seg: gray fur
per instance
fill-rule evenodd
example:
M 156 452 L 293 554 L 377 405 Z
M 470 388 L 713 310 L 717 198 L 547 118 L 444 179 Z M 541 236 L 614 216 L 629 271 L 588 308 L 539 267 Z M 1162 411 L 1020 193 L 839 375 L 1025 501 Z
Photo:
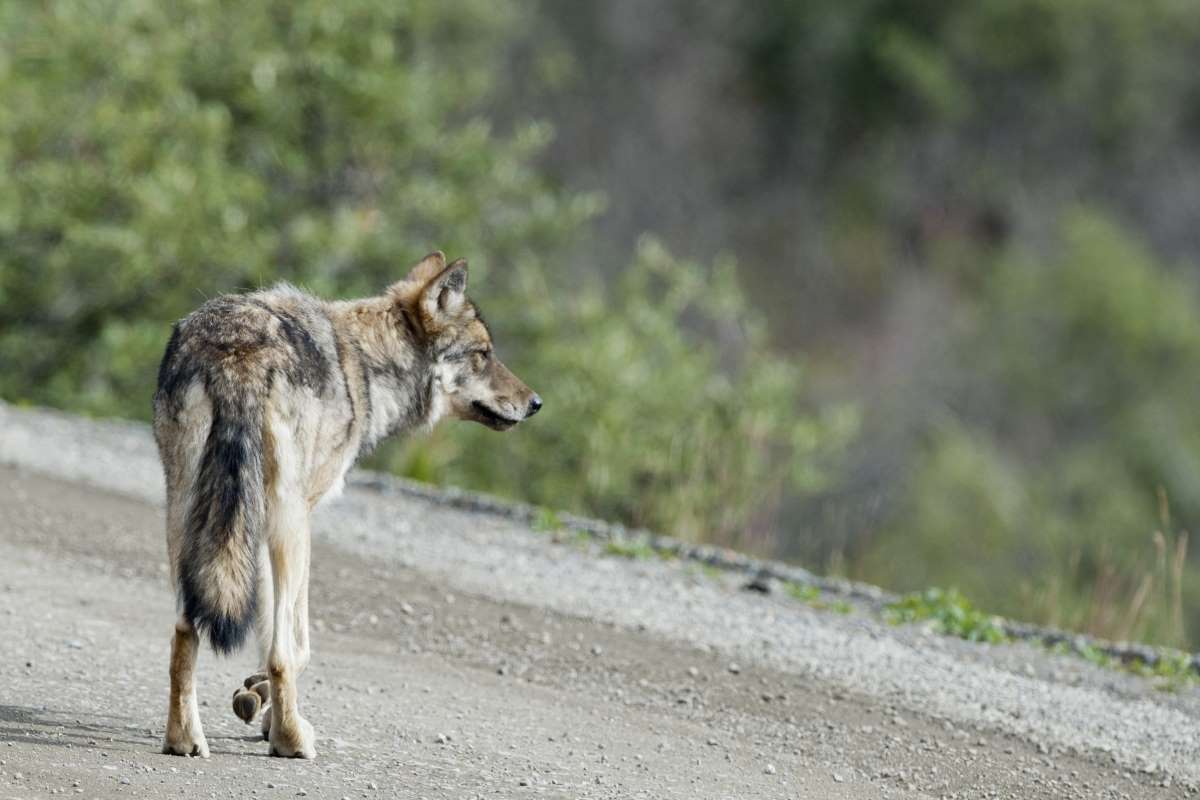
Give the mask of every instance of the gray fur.
M 330 303 L 285 285 L 248 294 L 211 299 L 175 326 L 161 363 L 154 405 L 154 430 L 166 477 L 168 554 L 180 612 L 172 652 L 172 695 L 165 752 L 206 754 L 192 682 L 198 634 L 204 634 L 217 652 L 232 653 L 257 627 L 263 673 L 268 675 L 272 716 L 263 719 L 273 754 L 310 757 L 314 754 L 312 727 L 298 714 L 295 678 L 308 662 L 308 513 L 322 498 L 337 494 L 352 463 L 386 437 L 433 425 L 443 416 L 474 420 L 501 431 L 538 411 L 541 401 L 492 355 L 491 338 L 474 305 L 466 298 L 467 267 L 464 260 L 446 266 L 443 254 L 433 253 L 380 297 Z M 235 696 L 235 707 L 244 718 L 255 715 L 260 705 Z

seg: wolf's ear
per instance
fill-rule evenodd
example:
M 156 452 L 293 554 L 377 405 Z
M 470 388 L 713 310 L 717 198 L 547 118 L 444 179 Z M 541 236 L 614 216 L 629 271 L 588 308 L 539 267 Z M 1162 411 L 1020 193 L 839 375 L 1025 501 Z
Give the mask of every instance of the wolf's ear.
M 468 267 L 466 260 L 460 258 L 447 266 L 433 278 L 427 282 L 421 292 L 419 302 L 422 314 L 427 319 L 435 319 L 439 316 L 457 311 L 464 302 L 467 285 Z
M 439 250 L 426 255 L 422 260 L 412 267 L 404 282 L 419 286 L 423 286 L 444 270 L 446 262 L 444 253 Z
M 387 294 L 397 305 L 410 305 L 429 282 L 445 269 L 445 254 L 441 251 L 434 251 L 426 256 L 411 268 L 407 276 L 388 287 Z

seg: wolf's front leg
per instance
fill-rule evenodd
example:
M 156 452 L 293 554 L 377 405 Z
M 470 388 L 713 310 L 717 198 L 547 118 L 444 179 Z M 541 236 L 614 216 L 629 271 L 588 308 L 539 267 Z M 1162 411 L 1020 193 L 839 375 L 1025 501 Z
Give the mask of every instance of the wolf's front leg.
M 308 567 L 311 557 L 311 553 L 306 563 L 305 573 L 300 585 L 300 593 L 296 604 L 295 615 L 296 665 L 295 673 L 297 677 L 304 672 L 310 660 L 310 654 L 308 604 Z M 246 688 L 235 693 L 235 711 L 248 723 L 252 721 L 253 715 L 246 717 L 237 708 L 239 696 L 244 697 L 246 692 L 255 693 L 261 697 L 264 704 L 270 703 L 269 679 L 265 673 L 259 673 L 247 678 L 245 682 Z M 269 741 L 272 715 L 268 705 L 262 717 L 262 737 Z M 249 708 L 253 701 L 247 698 L 245 708 Z M 262 663 L 268 663 L 265 656 Z
M 311 560 L 311 540 L 306 527 L 304 568 L 298 591 L 298 595 L 295 607 L 295 621 L 294 634 L 296 646 L 297 668 L 297 673 L 303 673 L 309 664 L 311 652 L 310 648 L 308 602 L 309 567 Z
M 167 727 L 163 748 L 164 753 L 177 755 L 209 757 L 209 750 L 202 728 L 195 691 L 195 668 L 198 652 L 199 639 L 193 625 L 182 615 L 176 624 L 171 649 L 170 672 L 170 694 Z
M 268 660 L 268 670 L 271 700 L 269 738 L 271 755 L 307 758 L 315 758 L 314 729 L 299 713 L 296 679 L 307 660 L 307 653 L 301 652 L 297 630 L 299 602 L 308 576 L 309 538 L 306 508 L 300 508 L 278 520 L 269 545 L 273 578 L 274 612 L 271 648 Z

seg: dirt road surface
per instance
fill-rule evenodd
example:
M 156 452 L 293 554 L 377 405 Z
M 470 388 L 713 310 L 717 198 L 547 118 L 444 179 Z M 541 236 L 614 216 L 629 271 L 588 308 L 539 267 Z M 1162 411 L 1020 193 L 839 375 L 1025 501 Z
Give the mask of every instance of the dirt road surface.
M 95 422 L 0 406 L 0 798 L 82 797 L 727 798 L 1166 798 L 1194 796 L 1200 776 L 1200 696 L 1195 689 L 1163 694 L 1145 681 L 1022 645 L 973 645 L 881 623 L 868 614 L 817 610 L 781 594 L 747 593 L 736 576 L 721 577 L 687 563 L 617 558 L 576 538 L 529 530 L 499 515 L 467 512 L 408 492 L 357 483 L 316 517 L 312 594 L 314 659 L 301 681 L 303 711 L 316 727 L 318 758 L 312 762 L 271 759 L 264 741 L 230 712 L 230 694 L 255 667 L 250 652 L 225 660 L 204 652 L 199 665 L 201 709 L 212 758 L 161 756 L 173 600 L 167 585 L 158 466 L 148 431 L 140 425 Z

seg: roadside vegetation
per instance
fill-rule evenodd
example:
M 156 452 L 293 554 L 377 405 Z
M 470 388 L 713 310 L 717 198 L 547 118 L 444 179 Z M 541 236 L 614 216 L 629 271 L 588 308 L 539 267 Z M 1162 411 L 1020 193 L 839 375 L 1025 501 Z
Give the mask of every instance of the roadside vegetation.
M 476 426 L 446 425 L 427 438 L 383 448 L 369 466 L 772 557 L 913 594 L 889 613 L 898 621 L 928 620 L 949 634 L 991 641 L 992 623 L 968 601 L 1010 618 L 1193 650 L 1200 641 L 1200 575 L 1187 532 L 1200 517 L 1200 295 L 1194 213 L 1200 11 L 1176 2 L 993 0 L 950 8 L 918 2 L 766 2 L 745 7 L 705 0 L 663 0 L 654 19 L 639 19 L 636 3 L 385 0 L 151 3 L 69 0 L 0 7 L 0 398 L 98 415 L 148 419 L 158 361 L 171 323 L 213 295 L 288 280 L 331 298 L 377 293 L 433 247 L 471 259 L 471 284 L 507 362 L 546 398 L 546 412 L 503 440 Z M 649 558 L 637 544 L 611 543 L 612 557 Z M 563 525 L 548 511 L 535 524 L 555 536 Z

